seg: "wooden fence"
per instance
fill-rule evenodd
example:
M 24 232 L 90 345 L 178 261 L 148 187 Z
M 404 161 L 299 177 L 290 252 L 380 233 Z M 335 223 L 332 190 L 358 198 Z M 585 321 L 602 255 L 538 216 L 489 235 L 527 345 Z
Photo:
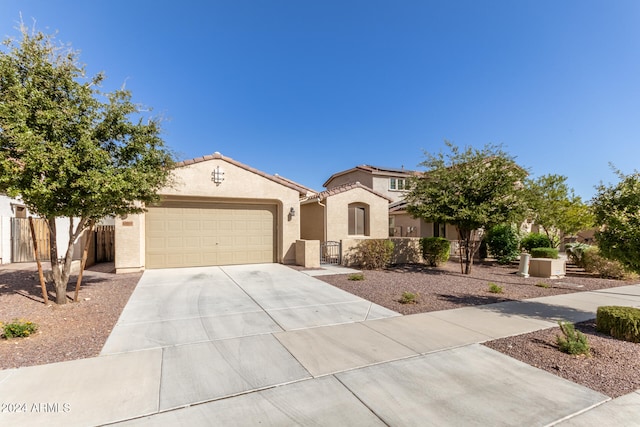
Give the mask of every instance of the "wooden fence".
M 35 261 L 32 237 L 28 218 L 11 218 L 11 232 L 12 254 L 12 262 L 31 262 Z M 44 219 L 34 218 L 33 221 L 38 249 L 38 253 L 40 260 L 49 260 L 49 229 Z
M 35 262 L 33 243 L 28 218 L 11 218 L 11 228 L 12 262 L 16 263 L 23 262 Z M 115 257 L 115 225 L 107 226 L 101 225 L 95 227 L 94 238 L 91 244 L 89 260 L 88 265 L 101 262 L 113 262 Z M 35 218 L 33 219 L 38 249 L 38 254 L 41 261 L 47 261 L 50 259 L 49 252 L 49 243 L 50 239 L 49 230 L 44 219 Z M 85 241 L 83 237 L 81 241 Z
M 114 261 L 115 255 L 115 226 L 111 225 L 98 225 L 95 230 L 95 263 L 106 262 L 110 262 Z

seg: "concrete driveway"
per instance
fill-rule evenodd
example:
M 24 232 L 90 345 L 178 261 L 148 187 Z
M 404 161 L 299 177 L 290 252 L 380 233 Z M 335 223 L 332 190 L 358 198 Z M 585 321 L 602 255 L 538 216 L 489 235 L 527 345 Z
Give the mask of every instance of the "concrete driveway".
M 214 267 L 150 270 L 145 272 L 133 293 L 102 351 L 102 355 L 161 347 L 166 347 L 261 335 L 270 333 L 398 316 L 399 314 L 346 292 L 280 264 L 262 264 Z
M 478 344 L 490 339 L 554 326 L 557 318 L 590 318 L 603 300 L 610 304 L 640 306 L 640 285 L 587 293 L 574 297 L 550 297 L 407 316 L 399 315 L 280 264 L 146 271 L 104 347 L 101 357 L 11 370 L 0 371 L 0 403 L 20 404 L 24 411 L 0 411 L 0 425 L 32 426 L 155 425 L 271 425 L 422 425 L 551 425 L 564 420 L 582 425 L 605 418 L 620 425 L 635 422 L 640 412 L 640 392 L 613 400 L 601 394 L 522 363 Z

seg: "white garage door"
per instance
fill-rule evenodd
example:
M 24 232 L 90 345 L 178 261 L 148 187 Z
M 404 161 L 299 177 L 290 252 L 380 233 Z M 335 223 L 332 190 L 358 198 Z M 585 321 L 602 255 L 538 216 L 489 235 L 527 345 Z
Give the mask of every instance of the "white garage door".
M 275 252 L 276 240 L 275 233 L 276 205 L 230 204 L 191 202 L 166 202 L 157 207 L 150 207 L 146 215 L 146 268 L 159 268 L 264 263 L 275 262 Z

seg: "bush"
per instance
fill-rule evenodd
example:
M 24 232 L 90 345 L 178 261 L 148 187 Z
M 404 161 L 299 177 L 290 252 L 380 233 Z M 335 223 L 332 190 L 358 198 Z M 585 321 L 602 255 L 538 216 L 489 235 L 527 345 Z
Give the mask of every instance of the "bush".
M 563 336 L 557 336 L 556 339 L 557 344 L 560 350 L 571 355 L 584 354 L 588 355 L 590 352 L 590 347 L 586 336 L 579 331 L 576 331 L 573 324 L 564 322 L 558 322 Z
M 543 258 L 558 259 L 559 255 L 557 249 L 553 248 L 546 247 L 542 247 L 540 248 L 534 248 L 530 250 L 530 251 L 532 258 Z
M 533 248 L 549 247 L 550 248 L 553 246 L 551 241 L 545 234 L 539 233 L 530 233 L 521 240 L 520 245 L 521 249 L 526 251 L 530 253 Z
M 640 343 L 640 309 L 632 307 L 612 306 L 602 306 L 597 308 L 596 326 L 596 330 L 609 335 L 615 338 L 636 343 Z
M 503 288 L 494 283 L 489 283 L 489 292 L 494 293 L 503 293 Z
M 584 268 L 584 253 L 592 247 L 588 244 L 582 243 L 567 243 L 565 246 L 565 251 L 570 261 L 580 268 Z
M 600 277 L 605 278 L 621 280 L 632 276 L 623 266 L 620 262 L 604 258 L 600 253 L 597 247 L 591 247 L 583 253 L 583 263 L 585 271 L 598 274 Z
M 401 297 L 398 301 L 402 304 L 415 304 L 419 301 L 417 299 L 419 296 L 419 294 L 415 293 L 416 294 L 409 292 L 403 292 L 402 296 Z
M 387 239 L 370 239 L 360 242 L 357 248 L 357 256 L 363 269 L 381 269 L 387 267 L 390 263 L 392 258 L 394 247 L 394 243 Z
M 438 266 L 448 261 L 450 253 L 450 243 L 446 238 L 438 237 L 426 237 L 420 239 L 420 244 L 422 251 L 423 258 L 428 265 L 434 267 Z
M 14 320 L 13 322 L 5 324 L 0 323 L 0 328 L 1 326 L 3 332 L 3 336 L 8 339 L 11 338 L 23 337 L 27 337 L 34 333 L 38 328 L 37 324 L 29 321 L 22 321 Z
M 511 225 L 506 224 L 492 227 L 487 234 L 486 241 L 490 252 L 496 259 L 499 264 L 508 264 L 519 256 L 519 245 L 520 243 L 518 231 Z
M 364 275 L 361 273 L 353 273 L 348 276 L 347 279 L 351 281 L 360 281 L 364 280 Z

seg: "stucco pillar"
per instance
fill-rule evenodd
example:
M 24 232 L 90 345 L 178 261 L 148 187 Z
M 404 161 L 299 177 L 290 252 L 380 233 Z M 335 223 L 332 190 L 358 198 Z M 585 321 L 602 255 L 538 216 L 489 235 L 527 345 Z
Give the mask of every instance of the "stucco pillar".
M 145 256 L 145 218 L 144 214 L 131 214 L 123 218 L 119 217 L 115 219 L 115 263 L 116 273 L 123 273 L 136 272 L 144 270 Z

